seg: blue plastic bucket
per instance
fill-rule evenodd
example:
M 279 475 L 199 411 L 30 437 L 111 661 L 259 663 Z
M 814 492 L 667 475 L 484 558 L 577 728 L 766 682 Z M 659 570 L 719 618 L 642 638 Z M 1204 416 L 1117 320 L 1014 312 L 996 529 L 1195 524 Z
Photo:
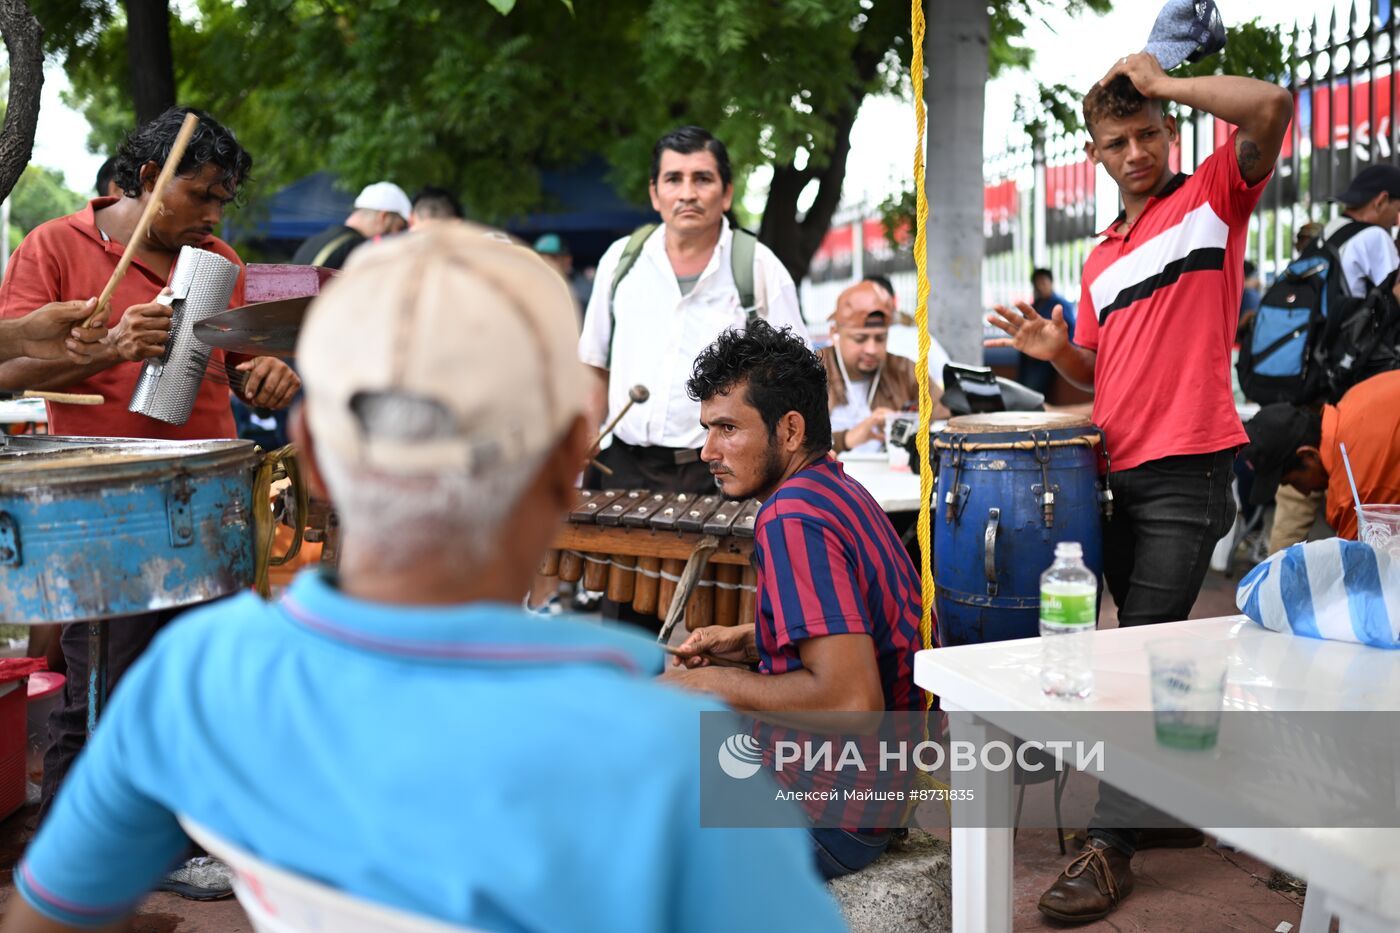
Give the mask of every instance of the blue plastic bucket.
M 940 645 L 947 646 L 1038 636 L 1039 577 L 1053 562 L 1055 544 L 1067 540 L 1081 543 L 1086 564 L 1101 578 L 1103 568 L 1100 485 L 1097 466 L 1102 433 L 1085 418 L 1061 414 L 1004 412 L 953 418 L 935 438 L 938 482 L 932 507 L 934 531 L 933 559 Z

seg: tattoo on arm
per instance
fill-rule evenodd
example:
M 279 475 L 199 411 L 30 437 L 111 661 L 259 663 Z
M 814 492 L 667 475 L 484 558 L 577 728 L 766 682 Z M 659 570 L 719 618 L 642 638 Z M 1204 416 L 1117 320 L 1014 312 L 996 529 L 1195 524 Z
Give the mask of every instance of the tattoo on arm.
M 1237 163 L 1242 176 L 1246 181 L 1250 181 L 1252 173 L 1262 160 L 1262 154 L 1259 147 L 1254 141 L 1247 139 L 1241 139 L 1237 146 Z

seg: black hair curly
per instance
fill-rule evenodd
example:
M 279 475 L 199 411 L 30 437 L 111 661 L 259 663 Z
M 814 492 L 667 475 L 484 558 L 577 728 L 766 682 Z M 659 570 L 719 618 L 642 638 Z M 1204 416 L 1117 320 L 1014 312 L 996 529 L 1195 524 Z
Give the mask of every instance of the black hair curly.
M 1097 85 L 1084 96 L 1082 108 L 1085 125 L 1092 136 L 1095 123 L 1105 118 L 1120 119 L 1139 113 L 1149 103 L 1149 99 L 1140 93 L 1127 75 L 1120 74 L 1106 85 Z M 1154 101 L 1165 116 L 1166 108 L 1162 101 Z
M 206 164 L 213 163 L 223 170 L 220 182 L 233 193 L 250 177 L 252 158 L 240 145 L 232 131 L 224 127 L 203 111 L 180 107 L 173 107 L 131 132 L 122 143 L 115 157 L 115 180 L 128 197 L 139 198 L 143 190 L 140 174 L 142 166 L 149 162 L 164 165 L 186 114 L 192 112 L 198 115 L 199 123 L 176 170 L 176 174 L 186 177 L 194 174 Z
M 803 417 L 806 429 L 805 450 L 814 454 L 829 450 L 832 444 L 825 369 L 821 361 L 788 326 L 778 330 L 761 318 L 750 323 L 746 330 L 728 329 L 697 357 L 687 386 L 688 396 L 697 401 L 704 401 L 718 394 L 725 394 L 741 383 L 745 383 L 745 401 L 758 410 L 771 436 L 775 436 L 778 422 L 786 413 L 795 411 Z

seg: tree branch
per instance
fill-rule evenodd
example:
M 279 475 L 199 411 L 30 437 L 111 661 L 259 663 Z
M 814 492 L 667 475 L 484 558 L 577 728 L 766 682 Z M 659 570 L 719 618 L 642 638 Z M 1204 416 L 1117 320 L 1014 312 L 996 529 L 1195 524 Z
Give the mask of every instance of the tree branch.
M 7 110 L 0 136 L 0 200 L 8 196 L 30 159 L 37 125 L 43 79 L 42 28 L 24 0 L 0 0 L 0 30 L 10 59 L 10 81 Z

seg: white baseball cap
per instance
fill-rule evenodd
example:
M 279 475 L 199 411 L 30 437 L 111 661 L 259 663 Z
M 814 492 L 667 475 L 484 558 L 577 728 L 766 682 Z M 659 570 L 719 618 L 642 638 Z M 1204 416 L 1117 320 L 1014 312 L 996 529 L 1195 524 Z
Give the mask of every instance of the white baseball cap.
M 354 208 L 396 213 L 406 221 L 411 214 L 412 206 L 410 199 L 401 188 L 392 182 L 382 181 L 365 186 L 354 201 Z
M 552 267 L 530 250 L 478 225 L 459 223 L 434 226 L 361 247 L 311 305 L 298 340 L 296 358 L 304 382 L 306 418 L 318 446 L 334 450 L 342 462 L 397 474 L 508 469 L 550 449 L 583 410 L 586 376 L 577 354 L 577 319 L 569 287 Z M 356 410 L 362 398 L 388 394 L 426 401 L 446 413 L 456 432 L 423 441 L 370 435 Z

